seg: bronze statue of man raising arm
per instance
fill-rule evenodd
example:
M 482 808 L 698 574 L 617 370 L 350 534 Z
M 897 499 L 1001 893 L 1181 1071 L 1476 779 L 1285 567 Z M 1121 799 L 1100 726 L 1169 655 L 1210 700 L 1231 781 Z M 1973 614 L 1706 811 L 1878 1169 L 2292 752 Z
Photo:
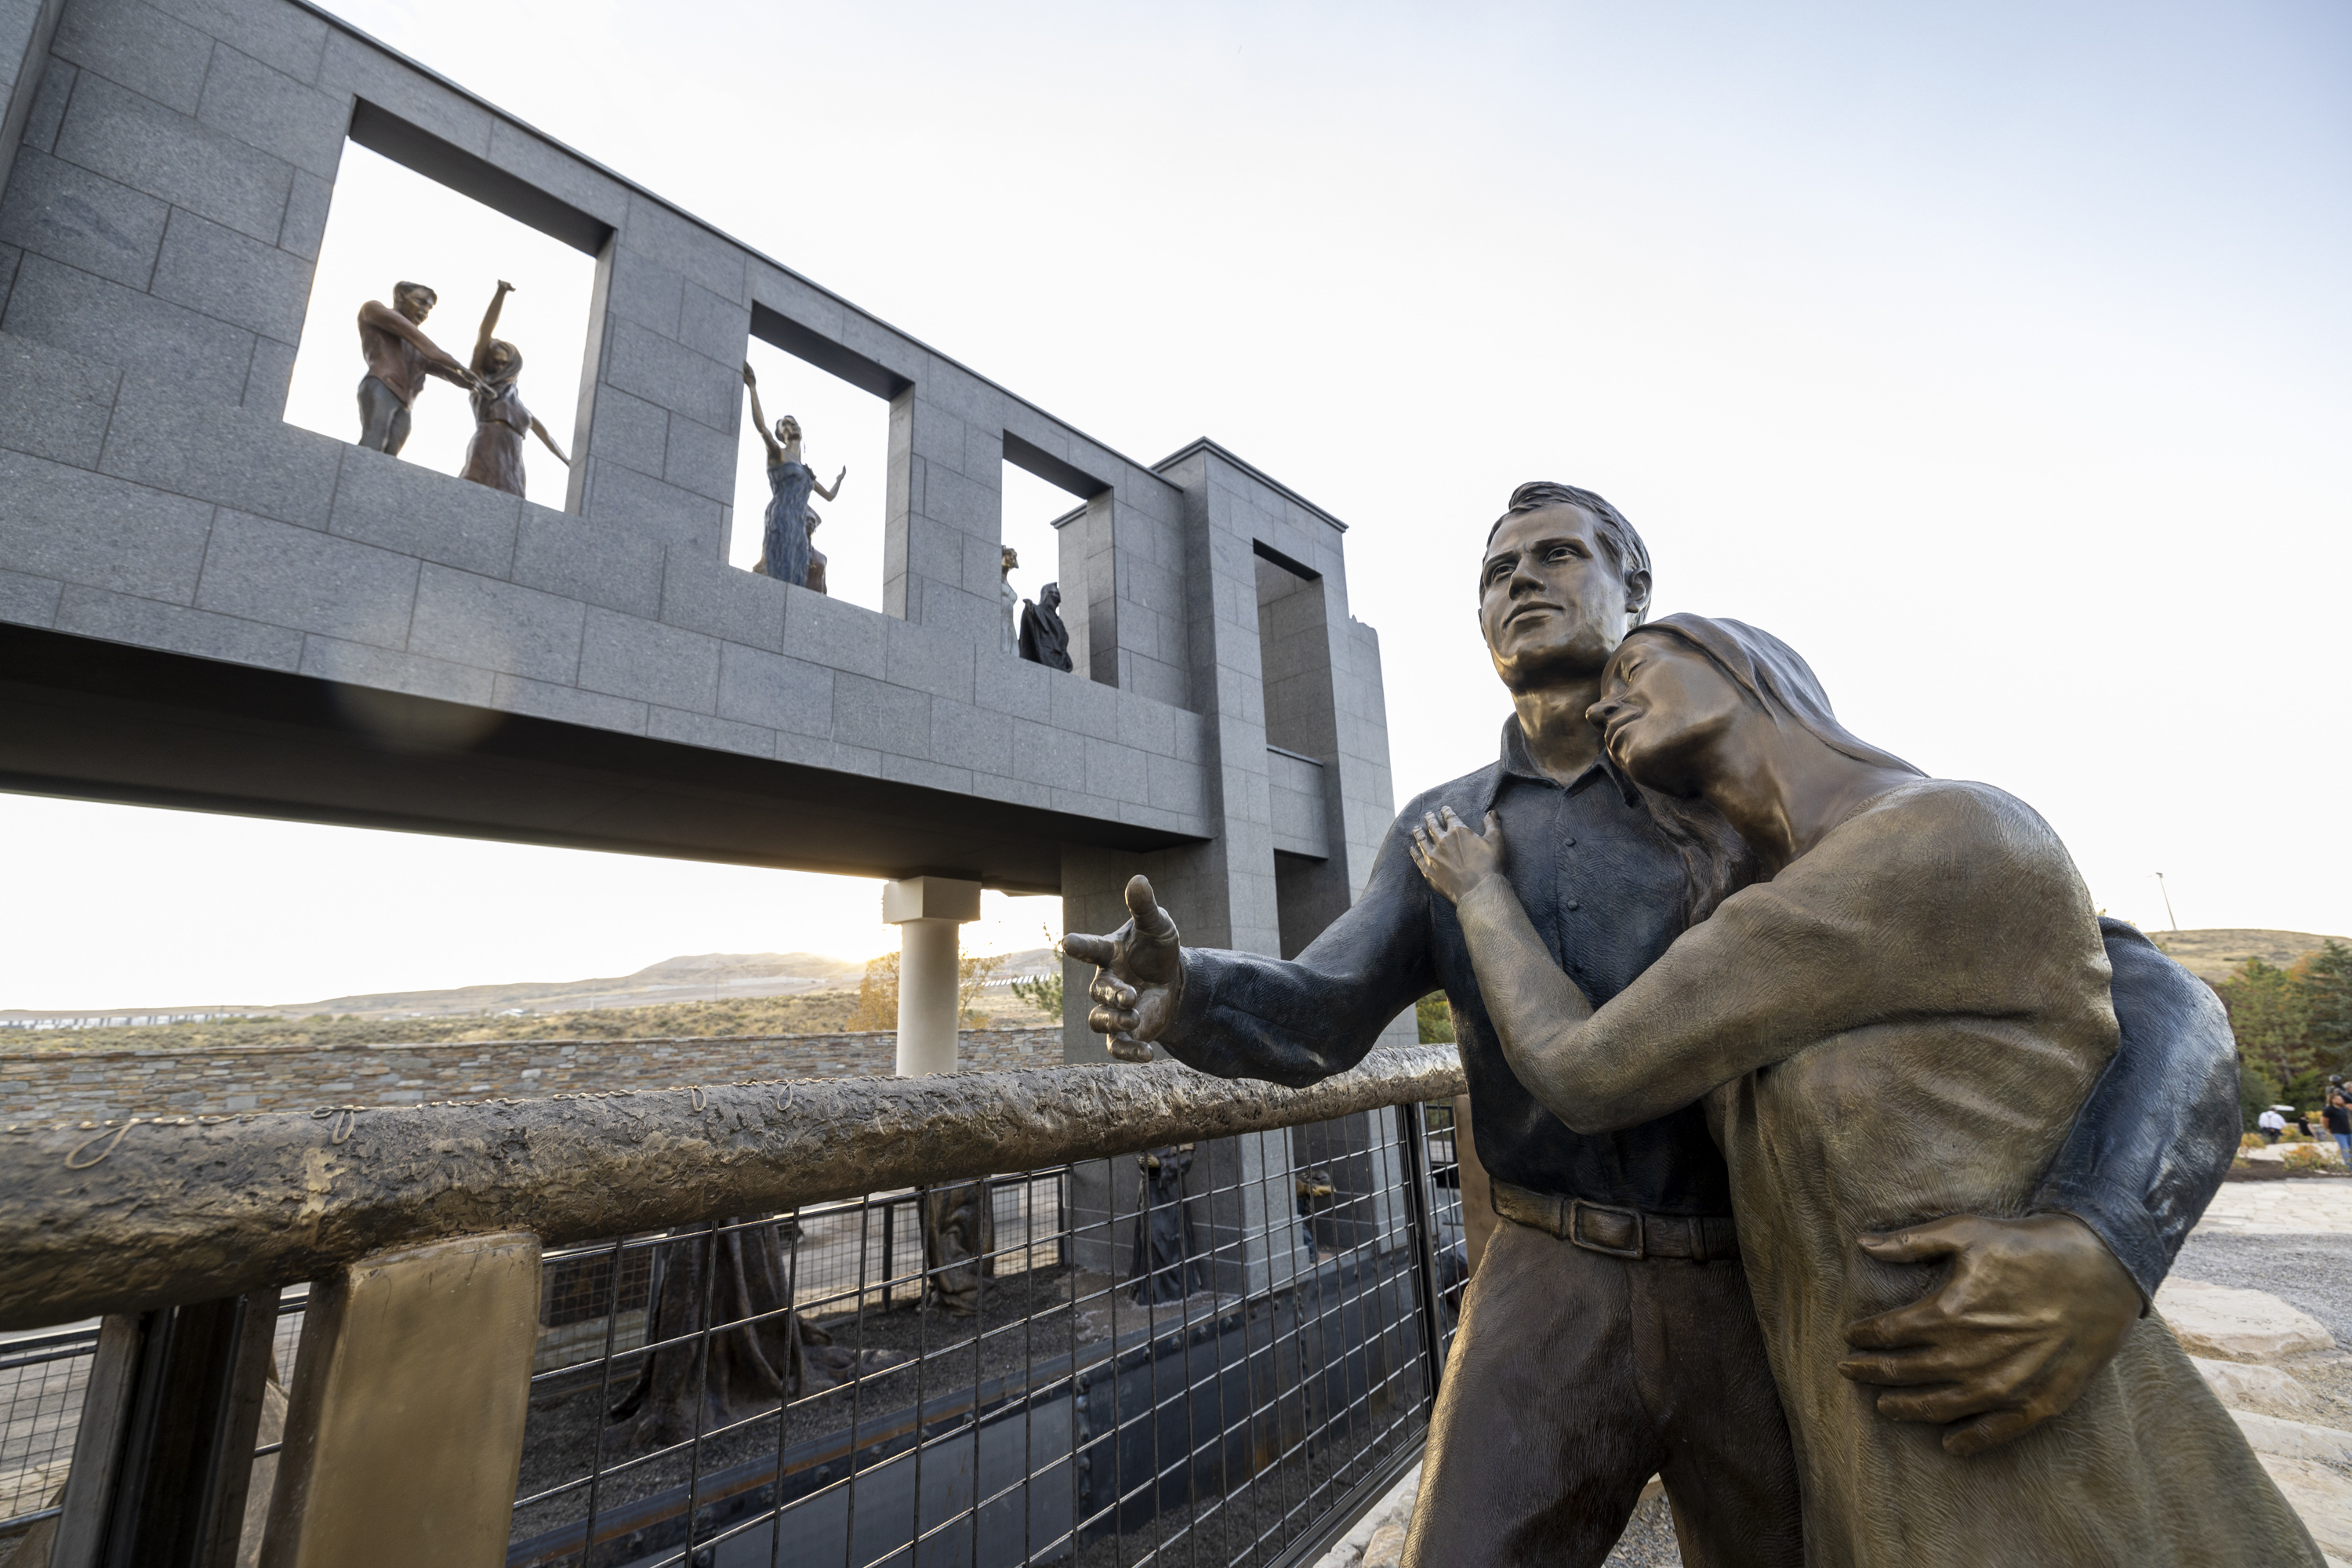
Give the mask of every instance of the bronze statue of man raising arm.
M 1512 1074 L 1480 996 L 1459 922 L 1410 863 L 1411 826 L 1447 806 L 1467 822 L 1496 814 L 1514 849 L 1505 872 L 1553 959 L 1597 1007 L 1661 956 L 1694 914 L 1685 868 L 1726 825 L 1699 811 L 1670 829 L 1607 767 L 1588 720 L 1610 655 L 1649 606 L 1648 551 L 1623 516 L 1591 491 L 1548 483 L 1521 486 L 1490 535 L 1478 574 L 1479 625 L 1514 705 L 1496 763 L 1410 802 L 1382 846 L 1361 897 L 1295 960 L 1183 947 L 1142 878 L 1128 889 L 1132 920 L 1116 934 L 1066 937 L 1066 952 L 1098 965 L 1090 1022 L 1125 1056 L 1151 1041 L 1201 1071 L 1301 1085 L 1355 1065 L 1392 1017 L 1435 987 L 1449 996 L 1469 1085 L 1474 1140 L 1501 1221 L 1475 1273 L 1438 1403 L 1406 1562 L 1426 1568 L 1599 1564 L 1613 1546 L 1649 1475 L 1663 1474 L 1690 1568 L 1801 1563 L 1802 1549 L 1793 1453 L 1739 1262 L 1726 1166 L 1696 1107 L 1622 1131 L 1580 1135 L 1557 1119 Z M 1947 1424 L 1946 1446 L 1960 1453 L 2006 1440 L 2067 1407 L 2135 1322 L 2219 1182 L 2236 1128 L 2234 1049 L 2193 979 L 2126 927 L 2104 927 L 2123 1043 L 2023 1218 L 1955 1216 L 1869 1247 L 1885 1262 L 1949 1259 L 1937 1284 L 1910 1307 L 1850 1326 L 1849 1378 L 1886 1386 L 1877 1407 L 1888 1418 Z
M 356 394 L 362 427 L 361 447 L 397 456 L 411 430 L 411 408 L 428 374 L 472 390 L 481 384 L 475 373 L 439 348 L 419 330 L 438 299 L 435 289 L 404 279 L 395 285 L 392 309 L 373 300 L 363 303 L 358 314 L 359 335 L 367 370 Z

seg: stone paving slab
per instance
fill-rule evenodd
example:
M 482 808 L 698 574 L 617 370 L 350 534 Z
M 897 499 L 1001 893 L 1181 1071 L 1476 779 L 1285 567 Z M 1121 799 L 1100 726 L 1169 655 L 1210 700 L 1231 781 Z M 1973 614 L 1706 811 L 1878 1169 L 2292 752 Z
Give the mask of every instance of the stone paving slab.
M 2230 1412 L 2258 1453 L 2337 1465 L 2352 1465 L 2352 1434 L 2336 1428 L 2234 1409 Z
M 2275 1455 L 2257 1449 L 2258 1458 L 2323 1551 L 2337 1558 L 2352 1552 L 2352 1480 L 2321 1462 Z
M 2323 1352 L 2335 1348 L 2335 1342 L 2325 1325 L 2268 1293 L 2174 1276 L 2159 1289 L 2155 1305 L 2191 1355 L 2240 1363 L 2268 1363 L 2283 1357 Z
M 2192 1355 L 2192 1363 L 2222 1404 L 2233 1411 L 2251 1411 L 2290 1419 L 2317 1413 L 2317 1401 L 2294 1378 L 2279 1368 L 2217 1361 Z

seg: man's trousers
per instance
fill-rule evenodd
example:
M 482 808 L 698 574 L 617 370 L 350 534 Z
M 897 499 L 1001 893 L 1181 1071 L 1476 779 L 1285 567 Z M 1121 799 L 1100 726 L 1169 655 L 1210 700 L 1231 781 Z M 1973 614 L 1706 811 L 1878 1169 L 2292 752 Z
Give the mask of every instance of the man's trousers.
M 1472 1279 L 1436 1405 L 1404 1568 L 1594 1568 L 1618 1541 L 1650 1475 L 1663 1476 L 1686 1568 L 1799 1568 L 1802 1558 L 1796 1462 L 1740 1264 L 1617 1257 L 1588 1249 L 1527 1225 L 1498 1225 Z

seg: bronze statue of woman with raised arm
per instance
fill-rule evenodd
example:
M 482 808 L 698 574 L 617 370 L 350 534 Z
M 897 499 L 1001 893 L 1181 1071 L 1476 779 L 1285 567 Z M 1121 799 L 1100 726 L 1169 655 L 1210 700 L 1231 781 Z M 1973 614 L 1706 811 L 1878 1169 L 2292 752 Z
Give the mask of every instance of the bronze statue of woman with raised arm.
M 523 361 L 520 350 L 511 342 L 494 337 L 505 298 L 516 286 L 500 279 L 480 323 L 470 367 L 478 381 L 469 395 L 478 426 L 469 443 L 461 478 L 519 496 L 525 495 L 524 435 L 536 435 L 558 459 L 569 466 L 569 458 L 541 422 L 520 401 L 517 385 Z
M 761 569 L 771 577 L 805 587 L 808 582 L 810 549 L 807 515 L 811 492 L 834 501 L 847 471 L 844 466 L 831 489 L 819 485 L 802 458 L 802 431 L 797 420 L 789 415 L 777 420 L 772 434 L 766 424 L 752 368 L 747 362 L 742 368 L 742 377 L 750 395 L 754 426 L 759 432 L 767 451 L 767 475 L 772 494 L 765 514 Z

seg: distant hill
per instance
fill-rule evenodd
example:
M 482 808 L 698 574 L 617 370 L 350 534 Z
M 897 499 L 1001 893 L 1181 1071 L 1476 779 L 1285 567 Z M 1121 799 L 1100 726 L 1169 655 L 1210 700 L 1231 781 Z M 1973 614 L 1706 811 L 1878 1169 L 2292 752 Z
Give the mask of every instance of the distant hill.
M 298 1003 L 161 1006 L 149 1005 L 40 1011 L 0 1010 L 0 1021 L 93 1015 L 237 1014 L 253 1016 L 307 1017 L 323 1014 L 370 1019 L 435 1016 L 520 1009 L 548 1012 L 795 994 L 856 984 L 864 966 L 858 962 L 810 953 L 712 954 L 674 956 L 625 976 L 556 982 L 496 984 L 439 990 L 353 994 Z
M 142 1006 L 43 1011 L 0 1010 L 0 1025 L 55 1018 L 155 1019 L 189 1015 L 233 1016 L 257 1019 L 309 1020 L 325 1016 L 363 1024 L 475 1016 L 547 1016 L 742 1003 L 761 999 L 796 997 L 817 998 L 856 989 L 864 963 L 812 953 L 711 954 L 674 956 L 625 976 L 549 983 L 513 983 L 425 991 L 351 994 L 308 1002 L 256 1005 Z M 1058 966 L 1049 949 L 1040 947 L 1007 955 L 983 1005 L 1000 1010 L 1021 1010 L 1003 983 L 1011 978 L 1054 972 Z M 714 1034 L 781 1026 L 783 1015 L 770 1007 L 743 1015 L 739 1028 L 706 1020 Z M 845 1005 L 816 1006 L 804 1020 L 811 1028 L 838 1029 Z
M 0 1028 L 0 1052 L 215 1048 L 246 1046 L 357 1047 L 447 1041 L 785 1036 L 836 1033 L 848 1026 L 863 964 L 807 954 L 713 954 L 675 958 L 618 979 L 478 986 L 442 991 L 355 995 L 272 1007 L 178 1009 L 215 1016 L 165 1022 L 160 1009 L 119 1009 L 107 1015 L 0 1014 L 0 1018 L 61 1017 L 110 1020 L 105 1026 Z M 1000 1028 L 1040 1027 L 1058 1022 L 1010 991 L 1011 980 L 1058 968 L 1049 950 L 1040 948 L 1006 955 L 997 978 L 974 999 L 973 1010 Z
M 2216 928 L 2174 931 L 2151 931 L 2147 933 L 2160 949 L 2203 979 L 2216 984 L 2231 977 L 2249 959 L 2256 958 L 2283 969 L 2332 940 L 2352 945 L 2352 939 L 2276 930 Z

